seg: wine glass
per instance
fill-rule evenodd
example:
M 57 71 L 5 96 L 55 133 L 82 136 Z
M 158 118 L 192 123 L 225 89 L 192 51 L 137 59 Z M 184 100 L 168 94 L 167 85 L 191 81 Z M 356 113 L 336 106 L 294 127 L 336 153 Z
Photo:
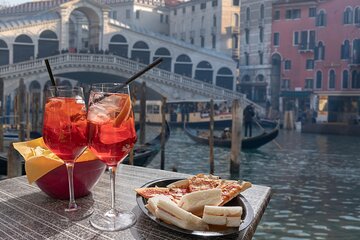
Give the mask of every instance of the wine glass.
M 92 226 L 100 230 L 107 231 L 111 231 L 122 230 L 131 227 L 136 221 L 136 216 L 130 211 L 115 209 L 115 177 L 118 164 L 124 160 L 134 145 L 137 139 L 134 123 L 134 119 L 129 92 L 129 87 L 121 84 L 111 83 L 92 84 L 89 100 L 89 106 L 87 118 L 88 122 L 88 146 L 95 155 L 108 166 L 110 176 L 111 188 L 111 209 L 104 214 L 95 214 L 91 217 L 90 222 Z
M 81 87 L 59 86 L 50 86 L 46 91 L 46 101 L 44 114 L 43 133 L 43 138 L 46 146 L 62 160 L 65 164 L 67 169 L 69 188 L 69 203 L 67 209 L 57 212 L 64 213 L 67 220 L 75 221 L 80 220 L 90 215 L 92 212 L 92 208 L 81 208 L 76 204 L 74 196 L 73 175 L 74 166 L 76 158 L 87 148 L 87 131 L 86 108 L 83 94 L 83 90 Z

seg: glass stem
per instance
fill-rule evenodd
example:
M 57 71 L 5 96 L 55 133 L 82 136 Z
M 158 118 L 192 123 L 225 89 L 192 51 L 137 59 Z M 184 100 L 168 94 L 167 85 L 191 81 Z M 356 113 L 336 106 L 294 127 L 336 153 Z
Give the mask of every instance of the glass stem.
M 115 166 L 109 166 L 110 179 L 111 189 L 111 208 L 110 212 L 114 214 L 115 214 L 116 210 L 115 209 L 115 179 L 116 171 L 117 167 Z
M 73 162 L 67 162 L 66 165 L 68 175 L 69 191 L 69 195 L 70 199 L 69 200 L 69 204 L 68 209 L 65 210 L 67 211 L 72 211 L 77 210 L 77 205 L 75 201 L 74 194 L 73 176 L 74 164 Z

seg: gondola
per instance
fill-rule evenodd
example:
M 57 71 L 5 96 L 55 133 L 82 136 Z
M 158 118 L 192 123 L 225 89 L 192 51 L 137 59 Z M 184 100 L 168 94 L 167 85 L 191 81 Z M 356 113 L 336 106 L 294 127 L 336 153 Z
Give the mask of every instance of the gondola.
M 241 143 L 242 150 L 245 150 L 256 149 L 264 145 L 273 140 L 278 136 L 279 130 L 279 124 L 277 124 L 277 126 L 269 132 L 265 132 L 265 131 L 261 134 L 253 137 L 242 139 L 242 145 Z M 209 144 L 209 141 L 208 136 L 200 134 L 205 132 L 201 131 L 196 131 L 198 130 L 188 128 L 186 124 L 184 126 L 184 130 L 187 135 L 194 141 L 203 144 Z M 224 139 L 215 136 L 214 139 L 214 146 L 222 147 L 231 148 L 231 139 Z
M 160 150 L 161 138 L 161 133 L 158 135 L 152 140 L 151 141 L 139 146 L 135 146 L 134 151 L 134 160 L 133 164 L 136 166 L 142 166 L 144 167 L 148 165 L 157 154 Z M 168 124 L 166 121 L 165 134 L 165 141 L 169 140 L 170 134 L 170 129 Z M 129 157 L 127 157 L 122 163 L 129 164 Z

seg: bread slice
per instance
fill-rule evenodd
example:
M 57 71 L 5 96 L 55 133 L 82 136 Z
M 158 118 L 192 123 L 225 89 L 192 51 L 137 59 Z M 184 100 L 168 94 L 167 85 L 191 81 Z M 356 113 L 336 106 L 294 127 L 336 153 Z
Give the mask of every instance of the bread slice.
M 205 206 L 204 208 L 203 221 L 209 224 L 214 225 L 223 225 L 229 227 L 238 227 L 241 223 L 242 207 L 238 206 L 231 206 L 227 207 L 219 206 Z
M 218 205 L 222 202 L 222 194 L 221 189 L 208 189 L 210 190 L 205 190 L 193 192 L 183 195 L 178 204 L 181 208 L 187 211 L 194 213 L 202 212 L 203 209 L 205 205 L 217 206 Z
M 207 230 L 209 229 L 207 224 L 200 218 L 194 215 L 193 214 L 182 209 L 169 199 L 159 199 L 157 206 L 156 215 L 157 217 L 166 222 L 187 230 L 197 230 L 202 231 Z
M 160 199 L 167 200 L 171 200 L 168 196 L 162 195 L 159 195 L 149 198 L 147 204 L 145 206 L 155 217 L 156 215 L 156 211 L 158 207 L 157 206 Z

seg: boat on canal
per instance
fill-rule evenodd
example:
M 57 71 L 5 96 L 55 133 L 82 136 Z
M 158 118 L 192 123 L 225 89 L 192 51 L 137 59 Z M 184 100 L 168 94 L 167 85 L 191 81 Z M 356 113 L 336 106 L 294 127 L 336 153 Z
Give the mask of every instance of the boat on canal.
M 241 149 L 243 150 L 247 150 L 256 149 L 270 142 L 275 139 L 278 135 L 279 131 L 279 124 L 277 124 L 277 126 L 270 131 L 268 132 L 265 130 L 260 134 L 256 136 L 242 139 Z M 187 124 L 184 124 L 184 131 L 189 138 L 198 143 L 205 144 L 209 145 L 209 133 L 208 131 L 198 130 L 191 128 L 189 128 Z M 231 139 L 224 139 L 218 136 L 214 136 L 214 146 L 222 147 L 231 148 Z
M 146 167 L 153 159 L 158 153 L 160 151 L 161 143 L 161 131 L 155 138 L 148 142 L 143 145 L 135 146 L 134 150 L 134 154 L 133 165 Z M 165 134 L 165 142 L 169 139 L 170 135 L 170 128 L 168 123 L 166 121 Z M 129 156 L 122 162 L 125 164 L 129 164 Z

